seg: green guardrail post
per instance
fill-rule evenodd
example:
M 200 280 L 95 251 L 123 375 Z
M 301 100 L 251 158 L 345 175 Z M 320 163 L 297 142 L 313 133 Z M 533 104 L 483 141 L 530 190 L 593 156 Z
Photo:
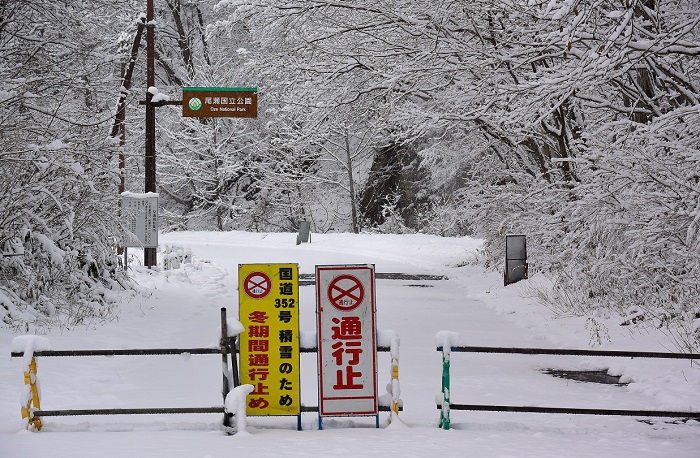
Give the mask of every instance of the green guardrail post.
M 445 430 L 450 430 L 450 347 L 443 347 L 442 357 L 443 359 L 442 382 L 442 393 L 443 397 L 440 416 L 440 422 L 439 427 Z

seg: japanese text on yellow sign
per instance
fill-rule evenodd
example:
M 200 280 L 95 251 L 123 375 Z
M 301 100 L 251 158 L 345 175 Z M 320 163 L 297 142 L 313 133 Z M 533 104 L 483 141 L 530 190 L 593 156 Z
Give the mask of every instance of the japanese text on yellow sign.
M 245 329 L 240 336 L 240 378 L 242 384 L 251 384 L 254 388 L 247 398 L 247 415 L 300 415 L 299 336 L 298 264 L 239 264 L 239 318 Z

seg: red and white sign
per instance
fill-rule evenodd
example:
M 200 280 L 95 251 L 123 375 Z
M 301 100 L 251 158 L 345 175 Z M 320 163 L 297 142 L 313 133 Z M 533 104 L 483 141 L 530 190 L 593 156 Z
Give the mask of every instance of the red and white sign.
M 272 283 L 270 278 L 265 272 L 252 272 L 244 278 L 243 287 L 246 295 L 254 299 L 259 299 L 263 298 L 269 294 L 272 287 Z
M 317 325 L 319 357 L 319 415 L 324 416 L 374 415 L 378 414 L 377 387 L 376 337 L 374 265 L 345 265 L 341 266 L 316 266 L 317 310 Z

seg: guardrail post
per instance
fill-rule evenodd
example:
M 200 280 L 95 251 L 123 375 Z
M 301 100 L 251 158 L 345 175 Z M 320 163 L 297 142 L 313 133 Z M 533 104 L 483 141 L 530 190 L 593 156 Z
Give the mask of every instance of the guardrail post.
M 396 333 L 392 333 L 391 346 L 390 345 L 391 363 L 391 380 L 390 385 L 391 393 L 391 417 L 398 416 L 399 412 L 400 391 L 399 376 L 399 338 Z
M 442 353 L 442 368 L 443 366 L 442 375 L 442 402 L 439 427 L 445 430 L 450 430 L 450 348 L 444 345 Z
M 21 411 L 23 419 L 27 418 L 27 430 L 34 428 L 38 431 L 43 427 L 39 417 L 34 416 L 34 412 L 40 409 L 40 403 L 39 394 L 37 386 L 38 379 L 37 376 L 37 366 L 35 357 L 32 357 L 27 369 L 24 373 L 25 392 L 24 401 L 26 401 L 26 406 L 23 405 Z
M 222 371 L 223 375 L 222 392 L 224 403 L 231 389 L 231 385 L 233 381 L 228 361 L 228 354 L 229 344 L 227 319 L 226 308 L 222 306 L 221 311 L 221 340 L 220 342 L 222 358 Z M 223 422 L 224 427 L 230 427 L 231 425 L 229 416 L 225 412 Z

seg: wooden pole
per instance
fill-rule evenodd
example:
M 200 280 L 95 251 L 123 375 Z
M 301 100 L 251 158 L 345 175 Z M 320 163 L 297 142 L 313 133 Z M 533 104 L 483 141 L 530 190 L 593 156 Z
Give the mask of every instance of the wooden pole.
M 144 192 L 156 192 L 156 158 L 155 135 L 155 107 L 152 102 L 153 95 L 148 89 L 155 86 L 155 33 L 154 10 L 154 0 L 147 0 L 146 32 L 147 50 L 147 81 L 146 104 L 146 127 L 145 160 L 144 164 L 145 172 Z M 157 257 L 156 248 L 148 247 L 144 249 L 144 265 L 150 268 L 157 265 Z

